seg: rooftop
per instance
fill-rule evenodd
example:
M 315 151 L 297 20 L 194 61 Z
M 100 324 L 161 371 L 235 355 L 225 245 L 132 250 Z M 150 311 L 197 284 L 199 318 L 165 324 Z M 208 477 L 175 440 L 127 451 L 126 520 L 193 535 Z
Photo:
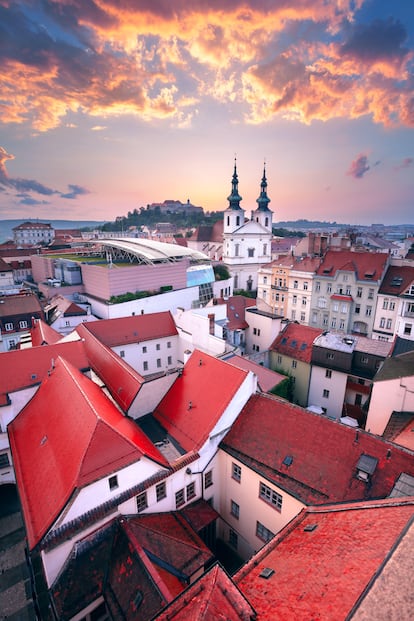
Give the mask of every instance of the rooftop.
M 302 325 L 295 322 L 289 322 L 284 329 L 276 338 L 269 349 L 280 354 L 291 357 L 306 363 L 311 363 L 312 347 L 314 342 L 321 334 L 322 330 L 320 329 Z
M 177 330 L 172 316 L 169 310 L 165 312 L 151 313 L 140 315 L 116 318 L 112 319 L 103 319 L 99 321 L 86 323 L 84 327 L 104 344 L 111 348 L 117 346 L 177 335 Z

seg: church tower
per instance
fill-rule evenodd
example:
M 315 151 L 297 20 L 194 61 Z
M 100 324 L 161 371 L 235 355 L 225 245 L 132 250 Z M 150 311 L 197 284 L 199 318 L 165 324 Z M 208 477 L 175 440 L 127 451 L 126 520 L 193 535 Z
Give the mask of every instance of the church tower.
M 267 195 L 267 183 L 265 165 L 263 171 L 263 176 L 261 182 L 261 191 L 259 196 L 256 201 L 258 205 L 257 209 L 252 213 L 252 218 L 266 229 L 271 233 L 272 231 L 272 220 L 273 212 L 269 209 L 268 205 L 271 199 Z
M 245 219 L 244 212 L 240 205 L 241 197 L 238 191 L 238 179 L 236 163 L 236 159 L 235 158 L 234 169 L 232 180 L 232 188 L 231 193 L 228 197 L 229 207 L 224 212 L 224 224 L 223 233 L 231 233 L 244 224 Z

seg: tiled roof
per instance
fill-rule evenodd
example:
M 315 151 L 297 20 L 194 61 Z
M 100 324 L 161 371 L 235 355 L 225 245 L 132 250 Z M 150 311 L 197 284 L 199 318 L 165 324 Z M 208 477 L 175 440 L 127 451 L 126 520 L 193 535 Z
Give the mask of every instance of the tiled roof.
M 386 381 L 406 377 L 410 377 L 414 375 L 414 350 L 406 353 L 399 354 L 399 355 L 386 358 L 375 376 L 374 381 Z
M 285 355 L 303 362 L 310 363 L 312 352 L 312 346 L 315 339 L 323 333 L 322 329 L 314 328 L 296 323 L 295 321 L 287 324 L 285 328 L 276 338 L 270 347 L 270 351 L 274 351 L 282 355 Z
M 109 391 L 114 399 L 125 413 L 128 412 L 144 382 L 144 378 L 123 359 L 115 353 L 109 347 L 104 344 L 88 330 L 89 323 L 83 323 L 78 326 L 76 330 L 83 340 L 87 355 L 94 372 L 98 375 Z M 91 323 L 101 323 L 99 321 Z
M 350 271 L 355 273 L 357 280 L 371 282 L 375 282 L 381 279 L 389 258 L 389 253 L 354 252 L 350 251 L 328 251 L 316 272 L 318 276 L 335 277 L 336 271 Z
M 30 331 L 31 337 L 32 347 L 48 344 L 53 344 L 58 342 L 63 336 L 41 319 L 35 319 L 32 326 Z
M 302 258 L 296 258 L 291 270 L 297 271 L 310 272 L 316 272 L 321 262 L 321 258 L 317 257 L 304 257 Z
M 56 359 L 60 356 L 64 358 L 81 371 L 85 371 L 89 369 L 89 363 L 83 343 L 79 341 L 75 342 L 61 343 L 18 350 L 14 350 L 0 353 L 0 393 L 2 400 L 9 394 L 28 387 L 38 385 L 46 377 L 53 366 Z
M 44 309 L 46 313 L 48 311 L 52 313 L 53 320 L 57 315 L 62 315 L 66 317 L 73 316 L 83 315 L 87 315 L 87 311 L 85 309 L 62 295 L 54 295 Z
M 414 341 L 397 336 L 394 341 L 392 349 L 391 356 L 397 356 L 400 354 L 409 352 L 414 350 Z
M 192 620 L 207 621 L 251 621 L 256 618 L 254 609 L 220 565 L 216 564 L 204 574 L 187 589 L 156 617 L 156 621 L 188 621 Z
M 75 490 L 137 461 L 144 455 L 162 465 L 166 465 L 164 458 L 133 421 L 123 416 L 98 386 L 62 358 L 57 358 L 55 369 L 42 383 L 35 395 L 8 427 L 17 481 L 19 488 L 30 548 L 37 544 L 60 513 Z
M 210 433 L 221 417 L 249 373 L 195 349 L 185 365 L 181 374 L 161 401 L 153 413 L 154 417 L 164 428 L 180 445 L 186 451 L 198 450 L 208 438 Z
M 256 301 L 254 299 L 244 296 L 230 296 L 227 301 L 227 317 L 228 321 L 226 328 L 230 330 L 244 329 L 248 328 L 248 324 L 245 318 L 245 309 L 256 305 Z
M 12 266 L 11 266 L 5 261 L 0 256 L 0 272 L 12 272 Z
M 44 229 L 50 229 L 52 228 L 50 223 L 46 223 L 34 222 L 27 221 L 25 222 L 20 224 L 12 228 L 13 231 L 18 230 L 35 229 L 33 230 Z
M 355 351 L 363 352 L 369 354 L 381 357 L 387 357 L 390 353 L 393 346 L 392 342 L 381 341 L 377 339 L 371 339 L 367 337 L 361 336 L 352 336 L 355 340 Z
M 173 318 L 169 310 L 164 312 L 154 313 L 89 322 L 85 327 L 89 331 L 103 343 L 109 347 L 112 347 L 130 343 L 137 343 L 149 340 L 176 335 L 177 331 Z
M 227 362 L 247 371 L 251 371 L 257 376 L 258 386 L 261 391 L 267 392 L 276 386 L 281 382 L 286 380 L 286 376 L 276 372 L 252 361 L 243 356 L 233 355 L 225 359 Z
M 194 232 L 189 239 L 190 241 L 207 242 L 216 242 L 222 243 L 223 239 L 223 219 L 211 225 L 202 225 L 196 228 Z
M 36 295 L 32 294 L 24 294 L 21 294 L 2 296 L 0 306 L 0 317 L 5 317 L 14 315 L 34 313 L 38 316 L 44 314 L 40 302 Z
M 382 571 L 395 547 L 414 516 L 414 504 L 412 498 L 405 501 L 398 499 L 348 505 L 330 506 L 318 509 L 309 509 L 303 512 L 277 535 L 234 576 L 234 580 L 254 608 L 260 621 L 313 620 L 336 621 L 349 618 L 360 598 L 372 588 L 372 582 Z M 412 587 L 410 593 L 404 592 L 399 607 L 395 610 L 396 616 L 369 616 L 370 619 L 410 618 L 412 611 Z M 393 582 L 392 592 L 398 591 L 398 583 Z M 261 575 L 265 569 L 267 577 Z
M 378 293 L 389 295 L 393 295 L 397 296 L 402 294 L 414 281 L 414 266 L 389 266 L 383 280 Z
M 282 489 L 294 496 L 306 504 L 315 504 L 356 500 L 364 498 L 382 498 L 388 496 L 400 472 L 414 474 L 414 455 L 367 432 L 352 429 L 338 422 L 329 420 L 324 416 L 315 414 L 280 399 L 261 394 L 252 396 L 221 443 L 223 449 Z M 371 456 L 378 460 L 378 465 L 368 485 L 356 477 L 358 462 L 362 454 Z M 283 462 L 286 456 L 292 456 L 292 463 L 287 467 Z

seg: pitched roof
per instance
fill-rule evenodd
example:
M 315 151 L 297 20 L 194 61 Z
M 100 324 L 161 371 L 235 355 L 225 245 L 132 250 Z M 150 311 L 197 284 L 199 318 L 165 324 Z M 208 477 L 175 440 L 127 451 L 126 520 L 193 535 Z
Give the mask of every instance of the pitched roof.
M 305 504 L 315 504 L 346 501 L 366 498 L 387 497 L 400 473 L 414 474 L 414 463 L 413 454 L 366 432 L 352 429 L 338 422 L 329 420 L 324 416 L 315 414 L 280 399 L 257 393 L 250 398 L 220 446 L 227 452 Z M 362 455 L 368 455 L 377 460 L 377 466 L 368 485 L 356 477 L 358 462 Z M 293 457 L 289 467 L 283 463 L 287 456 Z
M 0 256 L 0 272 L 12 272 L 13 270 L 12 266 L 8 263 L 2 258 Z
M 388 500 L 347 505 L 332 506 L 304 511 L 277 535 L 234 576 L 234 580 L 254 608 L 260 621 L 316 619 L 332 620 L 348 619 L 359 603 L 359 598 L 369 592 L 375 579 L 392 564 L 388 557 L 395 549 L 414 517 L 414 503 L 412 499 L 406 500 Z M 412 582 L 405 580 L 410 592 L 403 591 L 398 599 L 398 582 L 393 581 L 388 592 L 391 605 L 395 591 L 399 602 L 395 609 L 396 618 L 409 618 L 412 611 Z M 369 615 L 365 618 L 386 619 L 395 618 L 391 615 Z
M 87 371 L 90 367 L 83 342 L 75 342 L 61 343 L 18 350 L 12 350 L 0 353 L 0 399 L 1 403 L 7 402 L 7 395 L 22 389 L 38 385 L 48 374 L 54 366 L 54 362 L 60 355 L 81 371 Z
M 200 621 L 217 621 L 221 620 L 232 621 L 250 621 L 256 618 L 255 612 L 252 606 L 220 565 L 216 564 L 205 573 L 159 614 L 154 618 L 158 621 L 167 621 L 171 619 L 175 621 L 188 621 L 188 619 L 196 619 Z
M 34 319 L 30 332 L 31 336 L 32 347 L 48 344 L 53 344 L 58 342 L 63 336 L 41 319 Z
M 0 317 L 5 317 L 14 315 L 34 313 L 38 316 L 43 316 L 43 311 L 38 298 L 35 294 L 29 293 L 22 294 L 2 296 L 0 306 Z
M 358 281 L 376 282 L 381 279 L 383 273 L 386 268 L 389 257 L 389 253 L 363 252 L 341 251 L 327 251 L 319 267 L 316 271 L 317 276 L 335 277 L 337 271 L 347 271 L 354 272 Z
M 244 329 L 250 327 L 245 318 L 245 309 L 256 305 L 256 301 L 254 299 L 244 296 L 239 295 L 229 297 L 227 301 L 227 317 L 228 321 L 226 328 L 230 330 Z
M 36 545 L 60 513 L 75 490 L 137 461 L 144 455 L 162 465 L 167 465 L 164 458 L 134 422 L 123 415 L 95 383 L 83 375 L 71 364 L 59 357 L 54 370 L 42 383 L 35 395 L 10 424 L 8 428 L 17 481 L 19 488 L 30 548 Z
M 54 321 L 60 316 L 68 317 L 72 316 L 87 315 L 87 311 L 82 307 L 62 295 L 57 295 L 52 297 L 48 304 L 44 308 L 46 314 L 47 312 L 50 316 L 50 320 Z
M 249 373 L 195 349 L 185 365 L 182 374 L 177 379 L 154 411 L 153 416 L 163 427 L 181 446 L 186 451 L 198 450 L 208 438 L 210 433 L 221 417 Z
M 414 282 L 414 266 L 407 266 L 389 266 L 384 276 L 384 278 L 379 289 L 379 293 L 384 294 L 397 296 L 403 294 L 406 289 Z
M 276 386 L 281 382 L 286 380 L 286 376 L 276 372 L 250 360 L 243 356 L 233 355 L 226 358 L 227 362 L 247 371 L 250 371 L 257 376 L 258 386 L 261 391 L 267 392 Z
M 381 367 L 376 374 L 374 380 L 375 382 L 380 381 L 386 381 L 406 377 L 410 377 L 414 375 L 414 350 L 394 356 L 386 358 Z
M 269 349 L 280 354 L 291 357 L 306 363 L 310 363 L 311 359 L 313 341 L 322 334 L 323 330 L 318 328 L 314 328 L 296 323 L 297 322 L 289 322 L 286 326 L 283 331 L 279 333 Z
M 89 324 L 82 323 L 78 326 L 76 331 L 84 341 L 85 348 L 90 364 L 94 371 L 100 378 L 107 388 L 112 396 L 119 406 L 125 413 L 128 412 L 144 382 L 144 378 L 124 360 L 103 343 L 88 330 Z
M 173 336 L 178 334 L 175 323 L 170 311 L 151 313 L 141 315 L 102 320 L 87 323 L 84 327 L 103 343 L 109 347 L 141 342 L 164 337 Z

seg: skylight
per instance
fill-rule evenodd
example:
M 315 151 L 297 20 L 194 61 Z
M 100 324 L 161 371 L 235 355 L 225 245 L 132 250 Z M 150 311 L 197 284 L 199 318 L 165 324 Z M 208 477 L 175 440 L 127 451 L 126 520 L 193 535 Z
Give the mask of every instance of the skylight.
M 367 454 L 362 454 L 359 459 L 357 465 L 357 478 L 365 482 L 369 480 L 369 479 L 375 471 L 376 467 L 378 463 L 378 459 L 374 457 Z

